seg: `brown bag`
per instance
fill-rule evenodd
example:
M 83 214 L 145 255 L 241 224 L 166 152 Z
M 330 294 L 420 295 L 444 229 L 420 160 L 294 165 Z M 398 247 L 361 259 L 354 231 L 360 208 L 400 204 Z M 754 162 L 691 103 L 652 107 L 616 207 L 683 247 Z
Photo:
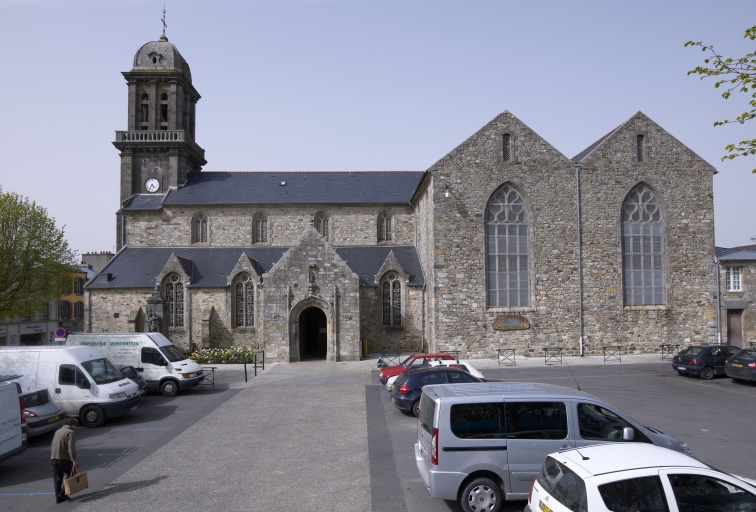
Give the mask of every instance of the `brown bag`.
M 78 466 L 74 464 L 70 477 L 64 480 L 64 489 L 66 495 L 72 495 L 83 490 L 88 488 L 88 482 L 87 473 L 80 470 Z

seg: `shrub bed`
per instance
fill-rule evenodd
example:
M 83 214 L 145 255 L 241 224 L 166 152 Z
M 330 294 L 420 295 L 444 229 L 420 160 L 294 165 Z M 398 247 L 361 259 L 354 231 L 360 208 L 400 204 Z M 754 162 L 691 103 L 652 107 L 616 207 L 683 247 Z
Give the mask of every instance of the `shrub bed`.
M 242 347 L 236 347 L 204 349 L 191 353 L 189 358 L 200 364 L 238 364 L 246 362 L 249 363 L 253 362 L 254 352 L 262 349 L 257 345 Z

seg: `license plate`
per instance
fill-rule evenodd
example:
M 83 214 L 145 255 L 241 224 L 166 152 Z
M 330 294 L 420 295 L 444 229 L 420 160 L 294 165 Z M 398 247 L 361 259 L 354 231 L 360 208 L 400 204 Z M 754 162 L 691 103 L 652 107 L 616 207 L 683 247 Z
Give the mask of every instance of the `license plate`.
M 678 366 L 678 370 L 687 370 L 687 368 L 685 367 L 680 366 L 679 368 Z
M 48 423 L 53 423 L 59 420 L 60 418 L 59 414 L 48 419 Z
M 134 406 L 130 408 L 129 412 L 133 412 L 133 411 L 137 410 L 138 406 Z
M 733 363 L 732 366 L 735 367 L 741 368 L 744 366 L 741 364 Z
M 544 512 L 552 512 L 552 510 L 541 501 L 539 501 L 539 508 Z

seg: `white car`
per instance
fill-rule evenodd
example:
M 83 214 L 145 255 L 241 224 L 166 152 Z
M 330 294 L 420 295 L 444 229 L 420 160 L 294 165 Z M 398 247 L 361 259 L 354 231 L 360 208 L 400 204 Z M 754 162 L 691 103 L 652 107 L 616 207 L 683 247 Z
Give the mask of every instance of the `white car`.
M 423 366 L 431 367 L 442 366 L 446 366 L 460 369 L 467 372 L 469 374 L 482 380 L 486 380 L 485 377 L 468 362 L 464 360 L 438 360 L 428 362 Z M 394 383 L 400 374 L 399 375 L 393 376 L 388 379 L 385 385 L 385 389 L 390 392 L 392 389 Z
M 651 444 L 629 443 L 597 445 L 550 454 L 546 459 L 540 473 L 531 488 L 525 512 L 651 512 L 756 512 L 756 481 L 750 479 L 721 472 L 687 455 Z M 480 490 L 469 510 L 498 510 L 497 505 L 501 503 L 493 487 L 480 486 Z

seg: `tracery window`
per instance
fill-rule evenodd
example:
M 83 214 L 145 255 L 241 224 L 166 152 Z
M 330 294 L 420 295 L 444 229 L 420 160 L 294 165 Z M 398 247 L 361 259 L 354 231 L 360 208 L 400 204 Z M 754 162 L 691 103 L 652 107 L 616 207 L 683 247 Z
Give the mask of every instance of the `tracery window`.
M 382 295 L 382 323 L 386 326 L 398 326 L 402 324 L 401 303 L 401 283 L 398 274 L 394 272 L 389 272 L 383 280 L 381 285 Z
M 377 225 L 378 242 L 388 242 L 393 240 L 392 225 L 392 217 L 386 212 L 382 212 L 378 217 L 378 227 Z
M 314 226 L 320 235 L 325 238 L 328 238 L 329 223 L 329 219 L 325 213 L 320 212 L 315 215 L 314 220 Z
M 253 236 L 253 243 L 268 243 L 268 219 L 266 215 L 262 214 L 258 214 L 255 218 L 253 227 L 254 231 Z
M 487 206 L 485 218 L 486 227 L 487 285 L 488 307 L 521 307 L 530 305 L 529 247 L 529 217 L 527 205 L 519 192 L 507 183 L 495 191 Z
M 164 294 L 164 298 L 166 305 L 167 320 L 169 327 L 184 327 L 184 286 L 180 277 L 176 274 L 171 274 L 165 279 Z
M 665 297 L 663 253 L 664 224 L 660 205 L 654 193 L 646 186 L 641 184 L 631 191 L 622 207 L 622 247 L 624 304 L 629 306 L 638 305 L 661 305 L 665 303 Z
M 193 229 L 194 233 L 192 239 L 193 243 L 208 243 L 208 220 L 206 214 L 200 213 L 195 217 Z
M 236 278 L 234 284 L 234 301 L 235 327 L 249 327 L 254 326 L 254 282 L 249 274 L 244 273 Z

